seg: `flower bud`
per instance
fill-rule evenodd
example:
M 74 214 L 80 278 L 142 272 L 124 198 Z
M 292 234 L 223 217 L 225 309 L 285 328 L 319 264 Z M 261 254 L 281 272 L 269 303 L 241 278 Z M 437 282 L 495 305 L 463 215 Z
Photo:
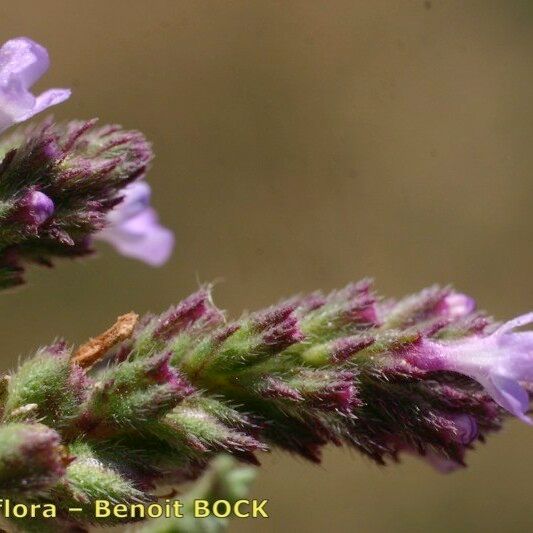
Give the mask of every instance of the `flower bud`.
M 21 231 L 36 231 L 38 227 L 45 223 L 51 217 L 54 212 L 54 202 L 47 195 L 40 191 L 34 189 L 28 191 L 16 207 L 9 218 L 8 222 L 17 222 L 21 227 Z
M 170 425 L 175 432 L 177 436 L 181 437 L 186 444 L 199 453 L 218 452 L 224 451 L 248 462 L 258 463 L 252 452 L 266 450 L 266 446 L 244 431 L 240 431 L 237 427 L 231 427 L 226 408 L 218 415 L 212 403 L 209 411 L 203 408 L 201 404 L 195 404 L 194 399 L 177 407 L 170 414 L 165 417 L 165 423 Z
M 49 349 L 44 347 L 32 358 L 26 361 L 19 369 L 9 382 L 7 400 L 5 406 L 5 415 L 8 419 L 21 408 L 27 405 L 36 405 L 36 409 L 33 415 L 54 428 L 62 428 L 69 424 L 71 419 L 78 411 L 81 405 L 87 398 L 90 382 L 85 373 L 78 365 L 71 363 L 69 350 L 58 351 L 57 344 Z
M 0 491 L 5 494 L 20 492 L 27 493 L 37 493 L 50 488 L 65 474 L 65 468 L 69 460 L 62 446 L 59 434 L 53 430 L 41 424 L 12 423 L 1 425 L 0 430 Z
M 214 305 L 212 301 L 210 288 L 202 289 L 184 300 L 176 306 L 171 308 L 158 319 L 153 332 L 153 337 L 157 339 L 168 340 L 193 326 L 213 326 L 222 323 L 223 319 L 223 314 Z
M 90 396 L 85 403 L 76 423 L 79 431 L 102 436 L 115 434 L 119 428 L 139 426 L 148 421 L 163 415 L 181 402 L 183 398 L 191 394 L 195 390 L 179 371 L 169 365 L 171 353 L 167 352 L 148 358 L 122 362 L 105 372 L 93 388 Z

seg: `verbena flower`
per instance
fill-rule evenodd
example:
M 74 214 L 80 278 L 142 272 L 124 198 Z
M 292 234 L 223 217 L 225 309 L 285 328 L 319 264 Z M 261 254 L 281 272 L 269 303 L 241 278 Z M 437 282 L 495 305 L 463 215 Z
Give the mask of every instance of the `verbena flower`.
M 152 266 L 160 266 L 167 261 L 171 254 L 174 244 L 174 237 L 171 231 L 160 225 L 157 213 L 150 205 L 151 188 L 145 181 L 139 181 L 131 184 L 122 191 L 124 198 L 115 208 L 108 213 L 107 218 L 108 225 L 94 236 L 111 244 L 123 255 L 141 260 Z
M 30 92 L 31 86 L 49 69 L 49 59 L 47 51 L 44 47 L 28 38 L 20 37 L 7 41 L 0 49 L 0 133 L 13 125 L 26 120 L 49 107 L 60 103 L 67 99 L 71 93 L 69 89 L 50 89 L 36 96 Z
M 533 420 L 527 414 L 530 402 L 528 387 L 533 386 L 533 331 L 513 331 L 517 328 L 533 323 L 533 313 L 528 313 L 505 323 L 488 335 L 476 335 L 456 341 L 441 342 L 424 339 L 407 349 L 406 354 L 410 362 L 421 369 L 432 371 L 451 371 L 466 375 L 480 383 L 498 404 L 525 422 L 533 425 Z

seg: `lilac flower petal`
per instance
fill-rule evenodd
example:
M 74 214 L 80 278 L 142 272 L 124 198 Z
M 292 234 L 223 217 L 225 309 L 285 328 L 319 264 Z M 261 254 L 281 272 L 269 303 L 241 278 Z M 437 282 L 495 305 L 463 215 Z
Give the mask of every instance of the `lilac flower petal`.
M 499 405 L 513 414 L 526 423 L 533 425 L 533 420 L 525 414 L 529 408 L 529 394 L 516 380 L 496 374 L 491 374 L 488 382 L 483 384 L 489 393 Z
M 530 312 L 515 318 L 515 319 L 509 321 L 500 326 L 494 333 L 494 334 L 498 335 L 503 334 L 509 332 L 514 329 L 533 323 L 533 312 Z
M 5 85 L 13 78 L 19 79 L 25 89 L 30 87 L 48 70 L 50 62 L 47 50 L 39 44 L 26 37 L 19 37 L 7 41 L 0 49 L 0 84 Z
M 119 205 L 108 214 L 107 218 L 109 223 L 113 225 L 122 223 L 137 215 L 149 207 L 150 204 L 151 190 L 150 186 L 144 181 L 138 181 L 129 185 L 122 191 L 123 195 L 123 200 Z
M 46 49 L 28 38 L 22 37 L 7 41 L 0 49 L 0 133 L 14 124 L 28 119 L 47 108 L 62 102 L 70 96 L 70 89 L 51 89 L 36 97 L 28 89 L 45 73 L 49 66 L 49 58 Z
M 127 186 L 123 191 L 123 199 L 107 216 L 108 226 L 98 233 L 96 237 L 113 245 L 123 255 L 141 260 L 152 266 L 160 266 L 168 260 L 174 245 L 174 237 L 172 232 L 160 225 L 156 211 L 150 207 L 151 188 L 145 181 L 138 181 Z
M 6 129 L 15 123 L 23 121 L 33 108 L 35 104 L 35 97 L 24 89 L 20 84 L 12 83 L 5 87 L 0 87 L 0 131 Z
M 35 101 L 35 105 L 31 112 L 28 118 L 54 105 L 61 103 L 69 98 L 72 92 L 68 89 L 51 89 L 42 93 L 36 97 Z
M 106 228 L 98 234 L 98 238 L 111 244 L 121 253 L 126 256 L 141 260 L 154 267 L 163 265 L 169 258 L 174 246 L 174 237 L 172 232 L 159 224 L 156 212 L 152 208 L 147 208 L 143 212 L 120 224 Z

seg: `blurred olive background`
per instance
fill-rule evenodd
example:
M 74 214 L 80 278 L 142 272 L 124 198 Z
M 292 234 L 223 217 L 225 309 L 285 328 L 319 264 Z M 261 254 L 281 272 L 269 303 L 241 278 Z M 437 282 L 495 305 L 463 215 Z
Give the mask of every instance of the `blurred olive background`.
M 157 156 L 150 174 L 155 203 L 165 224 L 176 230 L 177 244 L 174 256 L 164 268 L 154 270 L 104 249 L 100 257 L 84 262 L 60 263 L 54 272 L 32 269 L 28 286 L 1 297 L 2 367 L 7 368 L 58 333 L 78 343 L 106 328 L 121 312 L 161 310 L 194 290 L 201 281 L 217 280 L 216 303 L 234 313 L 267 305 L 295 292 L 334 288 L 366 275 L 374 276 L 380 293 L 396 297 L 434 283 L 450 284 L 477 297 L 481 306 L 500 318 L 508 318 L 532 308 L 533 99 L 533 6 L 529 1 L 489 0 L 290 1 L 38 0 L 0 3 L 1 38 L 28 35 L 49 47 L 53 67 L 39 87 L 72 86 L 73 98 L 55 111 L 58 118 L 98 118 L 142 130 L 152 140 Z M 470 468 L 450 476 L 441 476 L 413 459 L 385 470 L 348 451 L 328 450 L 321 468 L 278 453 L 266 457 L 252 496 L 269 499 L 270 520 L 233 522 L 232 532 L 321 531 L 379 533 L 383 532 L 522 531 L 532 528 L 533 430 L 514 422 L 469 457 Z

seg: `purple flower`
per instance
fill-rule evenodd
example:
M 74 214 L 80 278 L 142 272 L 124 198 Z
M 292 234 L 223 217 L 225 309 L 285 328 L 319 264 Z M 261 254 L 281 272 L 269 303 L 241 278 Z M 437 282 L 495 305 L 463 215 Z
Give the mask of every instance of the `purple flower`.
M 30 87 L 45 73 L 49 66 L 49 57 L 46 49 L 37 43 L 25 37 L 20 37 L 7 41 L 0 49 L 0 133 L 14 124 L 24 121 L 47 108 L 60 103 L 67 99 L 71 93 L 69 89 L 51 89 L 35 96 L 29 91 Z
M 55 210 L 54 202 L 46 194 L 31 188 L 20 201 L 11 217 L 13 220 L 29 226 L 32 228 L 38 228 L 51 217 Z
M 152 266 L 160 266 L 166 262 L 170 256 L 174 245 L 174 237 L 172 232 L 159 224 L 157 213 L 149 204 L 151 191 L 150 186 L 145 182 L 134 182 L 123 189 L 124 197 L 120 204 L 108 213 L 107 218 L 108 226 L 99 232 L 96 237 L 109 243 L 125 256 L 139 259 Z
M 465 414 L 451 415 L 448 418 L 453 429 L 452 441 L 453 440 L 463 445 L 468 445 L 476 439 L 478 435 L 478 427 L 475 417 Z
M 36 224 L 39 225 L 43 224 L 54 212 L 54 204 L 52 200 L 45 194 L 39 191 L 34 191 L 30 193 L 29 204 L 30 209 Z
M 498 404 L 525 422 L 533 425 L 533 421 L 527 414 L 530 402 L 527 387 L 533 385 L 533 331 L 513 331 L 517 328 L 533 323 L 533 313 L 528 313 L 505 323 L 488 336 L 477 336 L 449 342 L 439 342 L 427 339 L 422 339 L 406 349 L 404 355 L 407 361 L 421 369 L 431 371 L 443 370 L 461 373 L 479 382 Z

